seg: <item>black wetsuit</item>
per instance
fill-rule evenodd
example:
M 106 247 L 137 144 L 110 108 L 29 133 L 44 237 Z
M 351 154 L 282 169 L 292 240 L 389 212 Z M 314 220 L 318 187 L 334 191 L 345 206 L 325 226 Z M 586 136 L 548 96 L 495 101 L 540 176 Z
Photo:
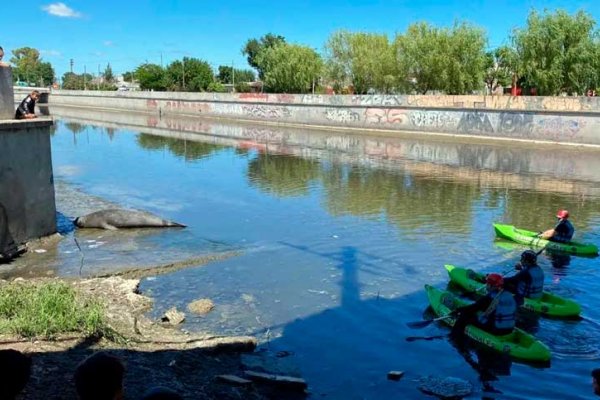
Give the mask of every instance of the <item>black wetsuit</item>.
M 470 324 L 480 327 L 486 331 L 496 335 L 504 335 L 512 332 L 515 324 L 516 306 L 515 300 L 510 292 L 505 291 L 501 293 L 494 291 L 487 294 L 472 304 L 455 309 L 460 314 L 452 330 L 452 335 L 462 334 L 466 326 Z M 496 304 L 493 310 L 487 311 L 494 300 Z M 488 312 L 487 316 L 477 314 Z
M 36 102 L 29 94 L 19 105 L 16 110 L 15 117 L 17 119 L 23 119 L 28 114 L 34 114 L 35 112 L 35 106 Z

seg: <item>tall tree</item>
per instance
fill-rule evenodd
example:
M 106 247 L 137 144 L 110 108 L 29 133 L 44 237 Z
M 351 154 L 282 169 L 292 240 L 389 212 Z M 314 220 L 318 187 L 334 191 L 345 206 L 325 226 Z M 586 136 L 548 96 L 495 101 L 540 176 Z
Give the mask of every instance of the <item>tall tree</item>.
M 327 75 L 337 88 L 352 84 L 356 93 L 367 93 L 368 90 L 372 89 L 385 93 L 391 92 L 395 85 L 395 61 L 393 48 L 390 44 L 386 35 L 366 33 L 354 33 L 342 30 L 332 33 L 325 46 L 325 52 L 327 60 Z
M 285 43 L 285 38 L 282 36 L 269 33 L 258 39 L 249 39 L 246 43 L 242 50 L 242 54 L 247 56 L 247 60 L 249 65 L 254 68 L 258 71 L 259 77 L 261 79 L 263 78 L 264 72 L 261 67 L 257 60 L 260 53 L 264 50 L 275 46 L 280 44 Z
M 321 75 L 323 68 L 323 61 L 317 52 L 311 48 L 305 46 L 283 43 L 272 47 L 267 48 L 260 52 L 256 60 L 264 74 L 264 82 L 267 89 L 274 92 L 297 93 L 305 93 L 310 91 L 313 85 L 317 84 Z
M 185 57 L 180 61 L 178 60 L 171 63 L 166 69 L 166 73 L 168 84 L 168 89 L 178 91 L 206 91 L 211 83 L 215 81 L 212 69 L 207 62 L 196 58 L 191 58 Z
M 135 78 L 139 81 L 141 90 L 151 90 L 162 91 L 166 90 L 165 70 L 161 66 L 154 64 L 145 63 L 137 67 L 135 71 Z
M 451 29 L 445 28 L 437 28 L 426 23 L 422 22 L 410 26 L 405 34 L 399 35 L 395 39 L 396 54 L 400 79 L 403 75 L 412 82 L 413 89 L 424 94 L 431 90 L 443 91 L 449 94 L 466 94 L 482 88 L 485 70 L 485 47 L 486 39 L 483 30 L 464 23 L 456 23 Z
M 537 88 L 538 93 L 542 95 L 556 95 L 562 92 L 582 94 L 587 90 L 600 85 L 600 58 L 598 37 L 599 33 L 594 30 L 595 22 L 591 15 L 582 11 L 570 16 L 566 11 L 558 10 L 554 12 L 545 11 L 542 15 L 535 10 L 529 14 L 526 27 L 514 31 L 512 39 L 519 56 L 522 72 L 530 84 Z
M 112 68 L 111 69 L 110 63 L 108 63 L 103 73 L 103 77 L 105 82 L 107 83 L 111 83 L 114 82 L 115 79 Z
M 229 84 L 233 83 L 234 78 L 236 83 L 243 82 L 250 82 L 254 81 L 255 77 L 255 73 L 251 70 L 245 69 L 234 69 L 230 66 L 219 65 L 218 69 L 218 73 L 217 78 L 220 82 L 225 84 Z M 235 70 L 235 74 L 231 73 Z
M 15 79 L 26 81 L 28 84 L 39 85 L 49 85 L 53 83 L 54 79 L 54 71 L 50 63 L 41 61 L 39 50 L 28 47 L 24 47 L 12 50 L 13 56 L 10 61 L 15 67 L 13 71 L 13 75 Z

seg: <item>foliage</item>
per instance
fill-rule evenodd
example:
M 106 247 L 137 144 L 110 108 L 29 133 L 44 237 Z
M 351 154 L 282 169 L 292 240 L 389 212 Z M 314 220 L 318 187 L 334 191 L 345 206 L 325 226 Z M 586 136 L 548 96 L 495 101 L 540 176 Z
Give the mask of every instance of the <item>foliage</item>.
M 363 94 L 373 89 L 379 92 L 390 93 L 395 85 L 395 65 L 393 48 L 390 44 L 386 35 L 366 33 L 354 33 L 342 30 L 332 34 L 325 45 L 325 50 L 327 62 L 327 77 L 333 81 L 335 87 L 340 88 L 351 84 L 355 89 L 356 93 Z
M 529 14 L 526 28 L 515 30 L 512 39 L 520 60 L 522 73 L 530 84 L 536 88 L 539 95 L 556 95 L 562 92 L 583 94 L 587 89 L 600 85 L 600 44 L 598 36 L 598 31 L 594 31 L 595 22 L 591 15 L 581 11 L 572 16 L 561 9 L 553 13 L 546 11 L 542 14 L 534 11 Z
M 247 56 L 247 60 L 249 65 L 257 70 L 261 80 L 264 76 L 264 72 L 258 60 L 258 56 L 262 51 L 276 46 L 277 45 L 282 44 L 286 42 L 283 36 L 268 33 L 259 39 L 249 39 L 242 49 L 242 54 Z
M 275 46 L 267 48 L 260 52 L 256 60 L 264 74 L 264 83 L 268 90 L 275 92 L 290 93 L 304 93 L 309 92 L 314 84 L 318 83 L 323 67 L 323 61 L 317 52 L 309 47 L 284 43 Z
M 247 93 L 251 92 L 251 88 L 249 84 L 245 82 L 240 82 L 235 84 L 235 91 L 239 93 Z
M 511 85 L 513 77 L 517 75 L 518 67 L 518 57 L 514 49 L 506 46 L 502 46 L 492 51 L 486 53 L 485 68 L 485 75 L 484 79 L 488 88 L 488 91 L 492 92 L 499 86 L 507 86 Z
M 221 83 L 217 81 L 213 81 L 208 85 L 207 90 L 208 92 L 212 92 L 223 93 L 227 92 L 227 90 L 225 86 Z
M 235 82 L 253 82 L 255 79 L 255 75 L 252 70 L 244 69 L 234 69 L 230 66 L 224 66 L 222 65 L 218 67 L 218 73 L 217 78 L 220 82 L 225 84 L 229 84 L 233 83 L 233 79 L 235 79 Z M 236 72 L 232 75 L 232 71 Z
M 128 72 L 130 71 L 123 73 L 123 80 L 126 82 L 134 83 L 133 82 L 135 78 L 135 73 L 133 72 Z
M 431 90 L 443 91 L 448 94 L 466 94 L 481 88 L 485 71 L 485 54 L 484 50 L 486 41 L 484 31 L 465 23 L 456 23 L 451 29 L 434 27 L 426 23 L 422 22 L 410 26 L 405 34 L 397 36 L 395 41 L 397 64 L 400 78 L 407 77 L 412 83 L 412 87 L 418 92 L 424 94 Z
M 14 65 L 13 76 L 16 80 L 26 81 L 29 84 L 44 86 L 50 86 L 54 81 L 54 70 L 50 63 L 41 60 L 39 51 L 33 48 L 27 47 L 12 50 L 13 56 L 10 61 Z
M 110 83 L 114 82 L 115 79 L 112 68 L 111 67 L 109 62 L 106 67 L 103 74 L 104 80 L 105 82 Z
M 165 71 L 161 66 L 154 64 L 145 63 L 137 67 L 135 71 L 135 77 L 138 81 L 142 90 L 150 90 L 163 91 L 167 89 Z
M 177 60 L 171 63 L 166 69 L 167 86 L 169 90 L 178 91 L 206 91 L 210 85 L 214 80 L 213 72 L 209 64 L 205 61 L 195 58 L 184 57 L 181 61 Z
M 103 320 L 104 308 L 97 300 L 84 298 L 69 285 L 63 282 L 51 282 L 42 284 L 28 283 L 13 283 L 0 285 L 0 334 L 14 334 L 30 338 L 37 337 L 50 338 L 62 333 L 81 332 L 87 335 L 100 335 L 107 328 Z
M 94 89 L 90 86 L 95 86 L 90 83 L 94 77 L 90 74 L 77 74 L 68 72 L 63 75 L 62 80 L 62 88 L 69 90 L 84 90 L 85 88 L 90 89 Z

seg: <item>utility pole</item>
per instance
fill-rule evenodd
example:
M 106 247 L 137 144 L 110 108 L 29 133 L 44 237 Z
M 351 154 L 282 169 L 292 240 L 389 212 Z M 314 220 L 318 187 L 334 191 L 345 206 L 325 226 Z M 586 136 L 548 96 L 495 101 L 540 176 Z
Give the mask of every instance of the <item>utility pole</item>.
M 100 75 L 101 77 L 100 68 L 100 64 L 98 64 L 98 73 L 97 86 L 97 90 L 100 90 Z
M 182 58 L 182 87 L 185 92 L 185 58 L 186 57 Z
M 84 83 L 84 90 L 87 90 L 86 75 L 87 73 L 86 69 L 86 65 L 84 65 L 84 77 L 83 75 Z
M 161 51 L 160 55 L 161 69 L 163 66 L 163 54 Z
M 235 93 L 235 76 L 234 61 L 232 61 L 232 93 Z
M 70 59 L 70 72 L 73 73 L 73 69 L 74 61 L 73 59 Z

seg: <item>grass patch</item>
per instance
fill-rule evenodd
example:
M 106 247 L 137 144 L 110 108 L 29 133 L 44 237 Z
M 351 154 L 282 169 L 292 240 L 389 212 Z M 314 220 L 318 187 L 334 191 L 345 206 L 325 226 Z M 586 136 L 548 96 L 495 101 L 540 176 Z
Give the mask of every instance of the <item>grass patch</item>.
M 100 301 L 83 296 L 67 283 L 58 281 L 40 283 L 28 282 L 17 282 L 7 283 L 0 286 L 0 334 L 6 334 L 19 335 L 27 338 L 40 337 L 50 339 L 59 334 L 79 332 L 89 336 L 102 336 L 108 329 L 104 321 L 104 307 Z

